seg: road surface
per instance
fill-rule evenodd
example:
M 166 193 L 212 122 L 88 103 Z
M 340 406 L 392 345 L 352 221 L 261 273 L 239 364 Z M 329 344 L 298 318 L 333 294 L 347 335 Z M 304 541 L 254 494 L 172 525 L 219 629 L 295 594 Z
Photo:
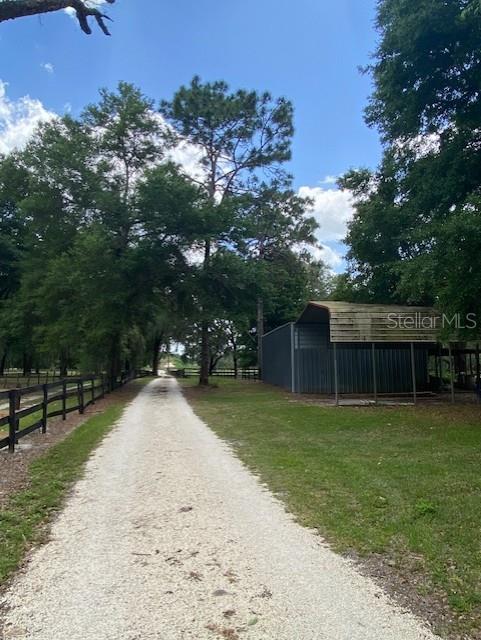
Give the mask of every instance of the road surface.
M 147 385 L 125 411 L 121 420 L 88 462 L 84 478 L 76 484 L 64 509 L 53 526 L 50 542 L 34 551 L 5 596 L 9 608 L 4 625 L 4 638 L 43 640 L 209 640 L 217 638 L 256 640 L 434 640 L 434 636 L 415 618 L 395 607 L 368 578 L 359 575 L 349 563 L 331 551 L 318 536 L 296 524 L 283 508 L 231 452 L 192 412 L 173 379 L 159 379 Z

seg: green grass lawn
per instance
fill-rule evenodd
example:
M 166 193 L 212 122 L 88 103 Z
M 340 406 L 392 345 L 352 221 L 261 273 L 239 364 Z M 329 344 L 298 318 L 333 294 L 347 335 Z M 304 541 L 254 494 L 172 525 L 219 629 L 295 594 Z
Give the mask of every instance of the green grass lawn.
M 445 599 L 456 614 L 456 628 L 472 628 L 481 622 L 481 413 L 479 406 L 391 407 L 324 407 L 306 403 L 284 392 L 263 384 L 215 379 L 219 387 L 205 391 L 194 389 L 195 380 L 182 381 L 196 413 L 236 449 L 239 455 L 283 500 L 303 524 L 318 529 L 338 551 L 354 550 L 365 557 L 377 553 L 389 556 L 389 561 L 406 576 L 406 572 L 415 572 L 424 578 L 417 583 L 420 592 L 435 593 L 438 598 Z
M 127 402 L 132 398 L 128 395 L 119 395 L 104 412 L 91 417 L 73 431 L 63 440 L 52 447 L 43 455 L 32 462 L 29 469 L 30 480 L 28 489 L 19 492 L 11 497 L 4 510 L 0 511 L 0 583 L 4 581 L 19 564 L 29 546 L 41 539 L 43 529 L 41 525 L 47 522 L 52 514 L 59 509 L 67 492 L 73 483 L 81 474 L 85 463 L 91 453 L 120 417 Z M 139 388 L 150 380 L 148 377 L 129 383 Z

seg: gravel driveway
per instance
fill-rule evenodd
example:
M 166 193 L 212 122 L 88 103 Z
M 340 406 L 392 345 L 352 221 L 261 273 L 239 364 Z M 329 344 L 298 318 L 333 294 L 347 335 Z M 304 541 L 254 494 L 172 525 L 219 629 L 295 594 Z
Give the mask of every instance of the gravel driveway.
M 126 410 L 120 422 L 88 462 L 85 477 L 76 484 L 65 508 L 53 526 L 50 542 L 33 552 L 23 571 L 17 576 L 6 595 L 5 638 L 45 640 L 167 640 L 223 638 L 293 640 L 407 640 L 435 638 L 418 620 L 394 607 L 370 580 L 358 574 L 349 563 L 332 552 L 317 536 L 293 522 L 282 507 L 230 451 L 192 412 L 172 379 L 160 379 L 148 384 Z

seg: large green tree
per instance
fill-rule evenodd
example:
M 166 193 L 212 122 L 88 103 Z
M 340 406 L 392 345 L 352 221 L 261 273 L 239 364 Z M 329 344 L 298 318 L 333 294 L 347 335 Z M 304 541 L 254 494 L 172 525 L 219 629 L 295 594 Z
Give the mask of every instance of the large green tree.
M 165 145 L 161 136 L 159 118 L 153 109 L 153 103 L 132 86 L 121 82 L 116 92 L 102 91 L 99 103 L 88 107 L 79 119 L 63 118 L 42 126 L 24 151 L 0 163 L 0 206 L 2 226 L 9 231 L 1 236 L 6 247 L 1 279 L 4 296 L 9 295 L 7 314 L 2 314 L 0 337 L 3 346 L 14 349 L 17 361 L 20 348 L 30 357 L 26 367 L 41 358 L 59 363 L 65 373 L 68 364 L 79 364 L 85 369 L 106 369 L 115 376 L 123 366 L 133 366 L 135 353 L 142 359 L 143 344 L 149 344 L 151 328 L 165 305 L 175 297 L 187 265 L 186 254 L 190 246 L 189 216 L 198 197 L 198 188 L 178 174 L 176 167 L 164 161 Z
M 279 262 L 293 249 L 300 251 L 307 246 L 316 244 L 314 233 L 317 227 L 315 220 L 306 214 L 310 205 L 308 200 L 297 195 L 290 189 L 286 189 L 274 182 L 270 184 L 261 184 L 254 193 L 250 193 L 239 199 L 240 212 L 238 226 L 237 250 L 253 264 L 256 275 L 257 301 L 256 326 L 258 367 L 262 370 L 262 337 L 264 333 L 265 311 L 271 307 L 272 300 L 278 298 L 278 292 L 272 290 L 272 283 L 278 281 Z
M 324 280 L 323 265 L 311 258 L 305 248 L 313 242 L 314 222 L 306 214 L 309 203 L 295 194 L 281 165 L 289 158 L 293 111 L 289 102 L 254 92 L 230 92 L 225 83 L 203 84 L 196 78 L 190 87 L 181 89 L 162 110 L 169 123 L 167 130 L 152 101 L 131 85 L 121 82 L 116 91 L 101 90 L 99 102 L 88 106 L 78 118 L 63 117 L 41 125 L 25 149 L 0 161 L 0 345 L 2 361 L 22 362 L 27 373 L 32 366 L 57 364 L 64 374 L 70 365 L 86 370 L 106 370 L 115 377 L 123 367 L 132 367 L 149 359 L 157 370 L 159 349 L 170 340 L 191 342 L 198 335 L 200 344 L 191 348 L 200 355 L 203 384 L 221 354 L 229 351 L 235 365 L 241 354 L 247 364 L 255 353 L 251 342 L 263 334 L 264 315 L 269 327 L 293 318 L 313 291 L 318 292 Z M 168 160 L 172 143 L 189 143 L 200 159 L 200 170 L 193 177 Z
M 238 196 L 255 190 L 262 174 L 281 180 L 285 177 L 281 165 L 291 157 L 290 145 L 293 132 L 292 115 L 292 104 L 283 98 L 274 100 L 269 93 L 240 90 L 232 92 L 225 82 L 202 83 L 196 76 L 189 86 L 180 88 L 171 101 L 162 103 L 161 111 L 172 128 L 173 143 L 188 142 L 199 151 L 202 176 L 195 178 L 205 195 L 207 223 L 202 239 L 202 261 L 203 277 L 199 284 L 210 282 L 214 254 L 221 247 L 229 243 L 229 234 L 235 223 L 232 218 L 234 208 L 230 201 Z M 209 369 L 209 324 L 213 321 L 212 306 L 213 299 L 207 295 L 205 291 L 200 293 L 198 313 L 201 317 L 201 363 L 200 384 L 207 385 Z
M 378 171 L 351 171 L 340 183 L 353 192 L 356 199 L 356 211 L 348 233 L 350 272 L 347 287 L 354 299 L 435 304 L 452 313 L 481 313 L 481 285 L 477 275 L 481 268 L 481 210 L 479 204 L 481 181 L 481 108 L 479 98 L 481 79 L 481 14 L 478 3 L 465 0 L 436 1 L 381 0 L 378 9 L 379 46 L 368 70 L 374 78 L 375 89 L 366 113 L 367 123 L 380 129 L 384 145 L 384 156 Z

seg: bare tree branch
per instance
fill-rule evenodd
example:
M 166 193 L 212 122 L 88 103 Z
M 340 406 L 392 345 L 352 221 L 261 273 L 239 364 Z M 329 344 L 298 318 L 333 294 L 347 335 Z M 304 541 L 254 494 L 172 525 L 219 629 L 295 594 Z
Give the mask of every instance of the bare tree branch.
M 88 6 L 84 0 L 0 0 L 0 22 L 17 18 L 53 12 L 69 8 L 74 9 L 80 26 L 83 32 L 90 35 L 92 31 L 88 21 L 88 17 L 93 17 L 102 31 L 106 35 L 111 35 L 105 23 L 105 20 L 111 20 L 109 17 L 101 12 L 96 8 Z M 116 0 L 104 0 L 110 4 L 114 4 Z

